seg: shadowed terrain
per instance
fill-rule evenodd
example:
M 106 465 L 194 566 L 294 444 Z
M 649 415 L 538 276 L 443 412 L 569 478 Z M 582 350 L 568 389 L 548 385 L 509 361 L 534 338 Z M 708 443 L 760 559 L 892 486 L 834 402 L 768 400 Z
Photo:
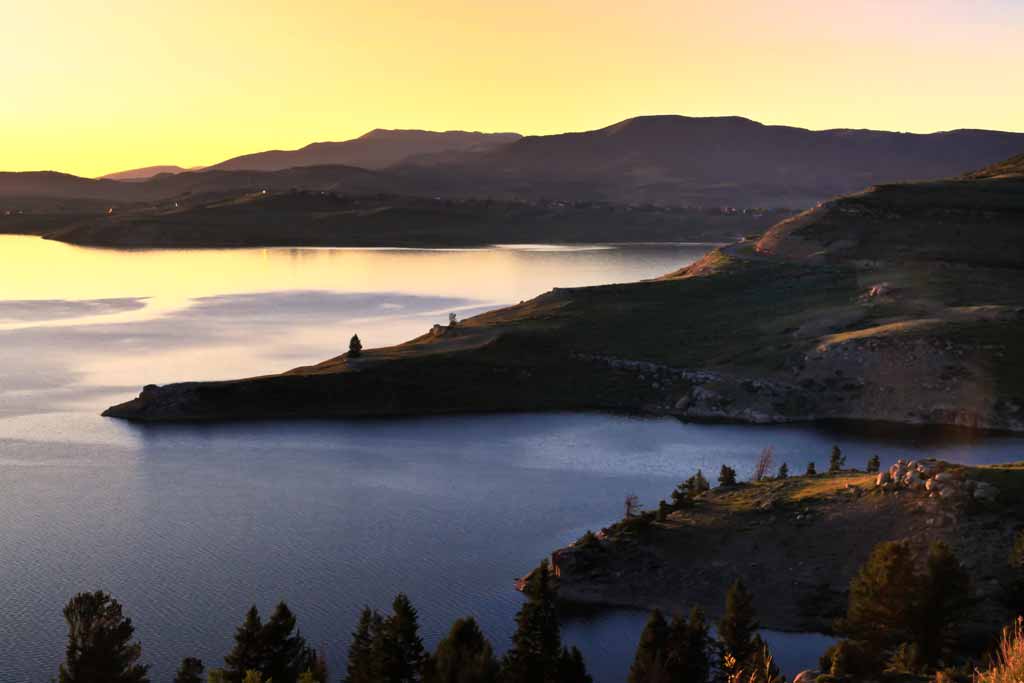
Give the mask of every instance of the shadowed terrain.
M 1017 235 L 1024 227 L 1024 176 L 999 172 L 995 176 L 881 187 L 829 202 L 771 228 L 760 240 L 740 242 L 715 251 L 694 265 L 653 281 L 552 291 L 520 305 L 486 313 L 395 347 L 366 350 L 359 359 L 342 356 L 284 374 L 240 381 L 148 387 L 138 399 L 110 409 L 107 415 L 142 420 L 191 420 L 260 417 L 391 415 L 520 410 L 595 409 L 762 423 L 832 419 L 870 420 L 1024 431 L 1024 368 L 1014 352 L 1024 340 L 1024 272 Z

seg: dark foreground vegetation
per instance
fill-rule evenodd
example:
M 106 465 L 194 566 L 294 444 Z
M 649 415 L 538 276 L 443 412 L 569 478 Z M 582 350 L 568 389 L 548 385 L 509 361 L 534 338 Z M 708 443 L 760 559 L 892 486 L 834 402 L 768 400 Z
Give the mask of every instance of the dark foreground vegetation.
M 389 615 L 365 608 L 350 642 L 345 672 L 330 673 L 322 654 L 308 645 L 296 627 L 296 618 L 282 602 L 264 624 L 254 606 L 246 615 L 222 667 L 207 670 L 202 660 L 186 656 L 179 666 L 173 683 L 326 683 L 333 680 L 349 683 L 582 683 L 592 681 L 579 650 L 563 646 L 546 563 L 533 577 L 528 599 L 519 612 L 511 649 L 499 658 L 473 618 L 458 619 L 432 654 L 425 649 L 419 631 L 417 612 L 405 595 L 397 595 Z M 821 656 L 821 671 L 804 671 L 794 680 L 833 683 L 849 681 L 1010 681 L 1023 668 L 1020 624 L 1004 631 L 1002 639 L 982 653 L 958 652 L 957 619 L 965 606 L 956 597 L 970 578 L 944 545 L 934 544 L 920 572 L 905 543 L 881 543 L 853 581 L 847 617 L 841 623 L 851 637 L 840 641 Z M 739 580 L 731 586 L 715 638 L 700 607 L 669 619 L 654 609 L 640 637 L 627 683 L 781 683 L 785 681 L 760 634 L 751 594 Z M 59 683 L 146 683 L 150 680 L 140 644 L 132 641 L 134 629 L 118 602 L 103 592 L 77 594 L 64 609 L 69 631 L 66 658 L 58 670 Z
M 365 607 L 350 641 L 345 671 L 329 672 L 323 652 L 311 648 L 298 630 L 296 616 L 281 602 L 264 622 L 254 605 L 246 614 L 221 667 L 208 669 L 198 658 L 184 657 L 173 683 L 451 683 L 588 683 L 591 679 L 580 651 L 562 644 L 552 574 L 545 560 L 522 588 L 527 598 L 516 617 L 517 627 L 508 652 L 499 657 L 473 618 L 458 619 L 431 654 L 420 637 L 417 611 L 404 593 L 396 596 L 389 615 Z M 960 621 L 970 607 L 971 576 L 944 543 L 934 542 L 922 557 L 906 542 L 880 542 L 851 582 L 846 613 L 835 625 L 845 637 L 822 654 L 819 671 L 803 671 L 793 679 L 799 683 L 908 682 L 917 681 L 999 683 L 1017 681 L 1024 665 L 1021 622 L 979 647 L 966 646 L 960 639 Z M 701 607 L 668 617 L 654 609 L 641 633 L 627 683 L 785 683 L 770 651 L 760 634 L 754 599 L 742 581 L 736 579 L 729 589 L 722 615 L 713 632 Z M 116 600 L 102 592 L 75 595 L 63 612 L 69 628 L 66 656 L 58 671 L 58 683 L 146 683 L 151 680 L 131 623 Z M 1010 555 L 1020 574 L 1015 584 L 1007 587 L 1007 600 L 1022 608 L 1020 587 L 1024 582 L 1024 535 L 1019 535 Z

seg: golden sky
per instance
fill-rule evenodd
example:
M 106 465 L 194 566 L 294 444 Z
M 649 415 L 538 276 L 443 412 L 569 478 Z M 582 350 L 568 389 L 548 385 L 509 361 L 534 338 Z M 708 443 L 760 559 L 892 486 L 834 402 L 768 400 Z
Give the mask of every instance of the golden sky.
M 760 121 L 816 128 L 849 127 L 927 132 L 966 127 L 1024 131 L 1024 0 L 636 0 L 632 1 L 532 0 L 287 0 L 153 0 L 0 0 L 0 170 L 60 170 L 88 176 L 152 164 L 206 165 L 243 153 L 355 137 L 375 127 L 509 131 L 538 134 L 597 128 L 639 114 L 743 115 Z

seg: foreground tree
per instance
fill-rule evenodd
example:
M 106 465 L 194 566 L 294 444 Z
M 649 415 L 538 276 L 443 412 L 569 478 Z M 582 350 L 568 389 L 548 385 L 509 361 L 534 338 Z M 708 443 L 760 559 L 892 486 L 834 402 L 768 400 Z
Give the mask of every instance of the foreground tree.
M 660 611 L 655 609 L 651 614 L 642 632 L 628 677 L 628 683 L 654 683 L 665 679 L 666 660 L 668 651 L 669 635 L 669 627 Z
M 736 580 L 727 593 L 725 613 L 719 623 L 718 634 L 723 653 L 722 668 L 727 675 L 732 675 L 746 667 L 756 648 L 754 637 L 759 626 L 757 622 L 752 597 L 741 580 Z
M 877 661 L 884 652 L 893 653 L 893 661 L 906 668 L 934 665 L 954 643 L 958 626 L 970 604 L 970 577 L 947 545 L 938 541 L 930 547 L 923 569 L 919 572 L 912 548 L 906 540 L 879 543 L 851 583 L 847 617 L 838 625 L 854 639 L 866 643 Z
M 438 645 L 431 661 L 430 674 L 424 679 L 429 683 L 494 683 L 497 679 L 499 667 L 491 645 L 473 617 L 456 620 L 447 636 Z
M 314 661 L 314 654 L 296 628 L 296 618 L 285 602 L 280 602 L 262 629 L 260 636 L 262 666 L 258 669 L 264 679 L 280 683 L 290 683 L 297 680 L 300 674 L 312 668 Z
M 148 667 L 137 663 L 141 655 L 141 645 L 131 642 L 134 631 L 131 620 L 123 616 L 121 605 L 108 594 L 98 591 L 91 593 L 80 593 L 70 600 L 63 612 L 68 626 L 68 639 L 65 662 L 60 665 L 58 679 L 60 683 L 148 683 Z
M 846 618 L 840 622 L 840 628 L 852 638 L 869 644 L 872 650 L 877 653 L 911 639 L 911 628 L 918 605 L 919 596 L 914 591 L 917 579 L 911 547 L 907 541 L 891 541 L 877 544 L 868 559 L 851 582 Z
M 550 573 L 546 559 L 535 573 L 530 598 L 522 607 L 516 617 L 517 628 L 512 640 L 512 646 L 503 658 L 499 680 L 503 683 L 585 683 L 589 680 L 581 654 L 576 649 L 566 650 L 562 648 L 558 618 L 553 594 L 550 584 Z
M 383 655 L 380 672 L 382 682 L 393 683 L 412 683 L 421 680 L 427 657 L 419 632 L 418 612 L 405 594 L 399 593 L 392 603 L 392 614 L 384 622 L 382 646 L 379 650 Z
M 173 683 L 203 683 L 202 675 L 204 671 L 204 666 L 202 661 L 196 658 L 187 657 L 183 659 L 176 673 Z
M 674 618 L 670 628 L 670 633 L 666 667 L 669 675 L 668 681 L 686 683 L 704 683 L 708 680 L 711 669 L 711 662 L 709 658 L 710 640 L 706 619 L 702 610 L 696 607 L 691 610 L 688 621 L 684 621 L 681 617 Z
M 922 593 L 915 622 L 915 642 L 922 660 L 930 665 L 938 661 L 944 653 L 955 648 L 957 628 L 971 605 L 971 589 L 970 576 L 955 556 L 949 546 L 942 542 L 935 542 L 930 547 L 924 574 L 920 583 Z
M 374 683 L 378 678 L 378 672 L 374 660 L 374 641 L 380 638 L 383 630 L 383 619 L 378 612 L 366 607 L 362 610 L 356 630 L 353 634 L 348 654 L 345 683 Z
M 242 624 L 236 629 L 234 647 L 225 657 L 224 675 L 229 682 L 242 683 L 248 670 L 261 670 L 263 663 L 263 626 L 257 608 L 253 605 L 247 612 Z

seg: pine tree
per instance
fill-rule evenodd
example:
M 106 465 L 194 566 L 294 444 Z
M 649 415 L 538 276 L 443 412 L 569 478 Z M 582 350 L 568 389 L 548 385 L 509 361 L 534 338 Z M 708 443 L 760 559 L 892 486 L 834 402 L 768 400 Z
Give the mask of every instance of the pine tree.
M 880 459 L 878 455 L 874 453 L 869 459 L 866 466 L 866 473 L 875 473 L 879 472 L 880 468 Z
M 235 635 L 235 644 L 230 653 L 225 656 L 225 663 L 224 672 L 227 680 L 233 683 L 241 683 L 249 670 L 261 671 L 264 665 L 263 628 L 257 608 L 253 606 L 247 611 L 243 624 L 237 628 Z
M 262 628 L 261 637 L 261 656 L 262 664 L 258 669 L 265 679 L 283 683 L 289 683 L 296 680 L 300 674 L 312 665 L 312 652 L 301 635 L 296 630 L 296 618 L 285 602 L 280 602 Z
M 785 679 L 781 675 L 780 668 L 776 665 L 767 645 L 758 633 L 752 639 L 752 651 L 744 670 L 743 680 L 749 683 L 784 683 Z
M 173 683 L 203 683 L 202 675 L 204 671 L 204 665 L 200 659 L 188 657 L 183 659 L 176 673 Z
M 374 653 L 374 639 L 383 628 L 383 619 L 379 614 L 366 607 L 362 610 L 356 631 L 352 635 L 352 641 L 349 648 L 345 683 L 375 683 L 377 677 L 373 659 Z
M 424 666 L 426 662 L 426 653 L 419 633 L 418 612 L 405 594 L 398 594 L 392 604 L 392 615 L 385 620 L 383 632 L 385 641 L 384 658 L 382 665 L 381 681 L 389 683 L 413 683 L 421 680 Z
M 834 445 L 831 452 L 829 468 L 828 472 L 831 474 L 839 473 L 845 465 L 846 459 L 838 445 Z
M 719 623 L 718 634 L 724 655 L 730 655 L 735 663 L 727 666 L 723 660 L 723 668 L 729 675 L 747 666 L 755 648 L 754 637 L 759 626 L 757 622 L 752 597 L 741 580 L 735 580 L 727 594 L 725 612 Z
M 575 646 L 569 649 L 564 648 L 561 655 L 558 676 L 558 683 L 592 683 L 592 677 L 588 674 L 582 654 Z
M 349 351 L 348 356 L 351 358 L 356 358 L 361 356 L 362 350 L 362 345 L 360 340 L 357 334 L 351 338 L 349 346 Z
M 123 616 L 121 605 L 108 594 L 101 591 L 91 593 L 80 593 L 70 600 L 63 612 L 68 628 L 68 639 L 65 662 L 60 665 L 58 679 L 60 683 L 148 683 L 148 665 L 138 664 L 141 653 L 141 644 L 131 642 L 134 630 L 131 620 Z
M 532 596 L 522 607 L 516 616 L 517 628 L 513 636 L 512 646 L 503 658 L 500 679 L 503 683 L 558 683 L 563 662 L 559 623 L 550 584 L 548 564 L 545 559 L 535 574 L 536 580 Z
M 933 664 L 941 657 L 944 651 L 955 645 L 955 635 L 965 613 L 970 607 L 970 577 L 948 546 L 942 542 L 936 542 L 931 545 L 926 563 L 925 575 L 920 583 L 922 593 L 919 603 L 920 607 L 915 624 L 915 640 L 921 656 L 926 663 Z
M 464 618 L 456 621 L 447 635 L 438 645 L 432 658 L 430 675 L 426 680 L 430 683 L 494 683 L 497 679 L 499 667 L 491 645 L 473 618 Z
M 632 665 L 629 672 L 628 683 L 654 683 L 658 680 L 657 675 L 663 671 L 668 650 L 669 627 L 660 611 L 655 609 L 651 614 L 641 634 Z
M 718 479 L 719 485 L 722 487 L 734 486 L 737 482 L 736 477 L 736 471 L 732 468 L 723 464 L 721 467 Z
M 711 664 L 709 659 L 710 639 L 708 633 L 708 627 L 703 611 L 698 608 L 692 608 L 688 621 L 678 616 L 674 617 L 670 626 L 668 647 L 665 659 L 665 678 L 654 680 L 684 683 L 704 683 L 709 679 Z
M 806 469 L 805 476 L 814 476 L 817 474 L 816 470 L 816 466 L 814 462 L 809 462 Z
M 789 475 L 788 474 L 788 466 L 784 461 L 780 467 L 778 471 L 777 478 L 780 479 L 787 479 Z
M 840 628 L 852 638 L 869 644 L 875 653 L 903 642 L 912 640 L 913 622 L 918 609 L 919 596 L 914 588 L 918 585 L 911 545 L 905 541 L 891 541 L 879 543 L 851 582 L 846 618 L 841 620 Z

